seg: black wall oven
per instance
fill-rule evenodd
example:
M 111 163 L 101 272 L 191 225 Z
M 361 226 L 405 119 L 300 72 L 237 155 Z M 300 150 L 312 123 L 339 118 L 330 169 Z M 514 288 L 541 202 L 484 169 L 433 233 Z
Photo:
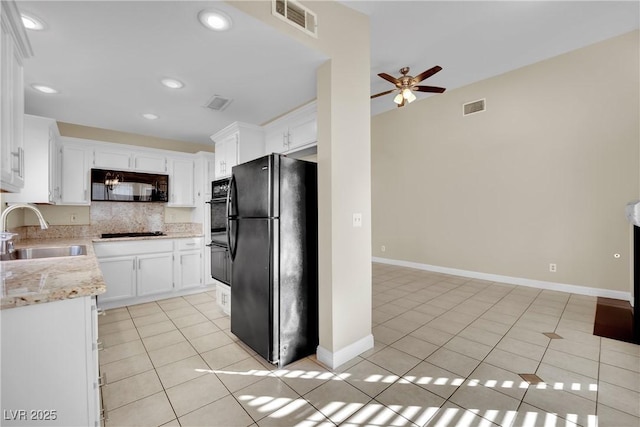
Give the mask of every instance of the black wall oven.
M 212 199 L 206 203 L 210 205 L 211 241 L 208 245 L 211 249 L 211 274 L 213 278 L 226 284 L 231 284 L 231 260 L 228 247 L 226 230 L 227 228 L 227 196 L 229 188 L 229 178 L 212 181 Z

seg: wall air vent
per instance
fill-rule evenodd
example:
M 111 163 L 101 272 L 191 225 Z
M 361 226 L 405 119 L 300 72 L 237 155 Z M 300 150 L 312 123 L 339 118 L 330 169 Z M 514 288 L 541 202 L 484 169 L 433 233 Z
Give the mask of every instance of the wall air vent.
M 317 37 L 317 15 L 307 8 L 294 0 L 272 0 L 272 14 L 297 28 L 314 37 Z
M 486 100 L 484 99 L 483 99 L 463 104 L 463 116 L 465 116 L 476 113 L 485 111 L 486 107 Z
M 204 107 L 211 109 L 215 111 L 222 111 L 233 101 L 230 99 L 228 99 L 218 95 L 214 95 L 207 103 Z

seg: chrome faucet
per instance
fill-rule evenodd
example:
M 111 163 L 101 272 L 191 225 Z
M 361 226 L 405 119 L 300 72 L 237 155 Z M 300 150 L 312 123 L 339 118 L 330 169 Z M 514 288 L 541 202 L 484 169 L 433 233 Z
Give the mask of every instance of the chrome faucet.
M 41 229 L 47 229 L 48 225 L 40 211 L 34 206 L 28 204 L 18 203 L 10 206 L 1 213 L 0 222 L 2 225 L 2 237 L 0 249 L 0 253 L 2 255 L 13 252 L 13 247 L 12 234 L 7 232 L 7 220 L 8 214 L 14 210 L 21 208 L 25 208 L 34 211 L 38 219 Z

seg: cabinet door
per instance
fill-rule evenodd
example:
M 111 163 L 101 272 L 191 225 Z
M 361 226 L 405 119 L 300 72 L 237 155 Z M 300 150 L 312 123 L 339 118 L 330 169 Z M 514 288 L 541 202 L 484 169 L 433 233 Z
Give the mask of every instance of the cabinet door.
M 3 18 L 2 31 L 2 38 L 0 46 L 0 93 L 2 94 L 0 102 L 0 144 L 1 148 L 0 169 L 1 189 L 18 193 L 24 184 L 24 175 L 25 155 L 22 144 L 23 136 L 24 97 L 23 76 L 23 69 L 22 60 L 18 51 L 14 45 L 13 37 L 6 27 Z
M 238 164 L 238 151 L 239 137 L 239 133 L 235 133 L 235 134 L 229 137 L 226 142 L 225 153 L 225 174 L 230 176 L 232 171 L 232 167 Z
M 174 159 L 172 162 L 172 169 L 169 182 L 170 195 L 169 206 L 182 206 L 191 207 L 195 206 L 195 164 L 194 160 L 184 159 Z
M 57 126 L 54 120 L 25 114 L 24 119 L 23 143 L 25 154 L 29 159 L 25 166 L 25 179 L 24 186 L 19 193 L 6 193 L 6 202 L 43 203 L 54 203 L 58 201 L 57 179 L 55 172 L 58 168 L 55 163 L 56 155 L 56 144 Z
M 107 288 L 105 293 L 99 296 L 101 303 L 111 301 L 134 297 L 136 294 L 135 279 L 136 258 L 132 256 L 116 257 L 99 259 L 100 268 L 102 272 Z
M 137 258 L 137 295 L 141 296 L 169 292 L 173 290 L 174 284 L 173 279 L 174 275 L 173 264 L 173 253 L 158 253 L 160 254 L 140 255 Z
M 88 189 L 89 177 L 89 162 L 88 156 L 90 152 L 84 148 L 70 145 L 63 145 L 60 152 L 60 168 L 61 204 L 76 205 L 86 205 L 90 204 L 90 197 Z
M 190 251 L 188 252 L 183 252 L 179 253 L 179 286 L 184 289 L 202 286 L 202 251 Z
M 292 123 L 289 128 L 289 138 L 288 151 L 298 147 L 316 142 L 317 142 L 317 122 L 315 114 L 310 114 Z
M 266 154 L 277 153 L 281 153 L 287 151 L 287 128 L 280 127 L 275 129 L 268 131 L 265 136 L 265 146 Z
M 233 166 L 237 165 L 238 149 L 238 132 L 235 132 L 216 144 L 216 166 L 215 170 L 216 174 L 216 178 L 226 177 L 231 175 L 231 170 Z
M 145 154 L 134 154 L 134 168 L 139 171 L 152 172 L 163 173 L 167 172 L 167 159 L 163 156 L 144 153 Z
M 125 170 L 131 168 L 131 153 L 127 151 L 103 147 L 95 148 L 94 155 L 94 159 L 93 164 L 95 168 Z

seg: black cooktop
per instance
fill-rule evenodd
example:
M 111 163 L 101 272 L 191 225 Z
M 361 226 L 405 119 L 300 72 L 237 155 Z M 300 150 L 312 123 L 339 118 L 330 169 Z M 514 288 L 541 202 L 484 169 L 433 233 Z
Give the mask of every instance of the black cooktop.
M 109 238 L 130 237 L 136 237 L 159 236 L 165 236 L 166 234 L 160 231 L 153 232 L 135 232 L 113 233 L 103 233 L 100 238 Z

